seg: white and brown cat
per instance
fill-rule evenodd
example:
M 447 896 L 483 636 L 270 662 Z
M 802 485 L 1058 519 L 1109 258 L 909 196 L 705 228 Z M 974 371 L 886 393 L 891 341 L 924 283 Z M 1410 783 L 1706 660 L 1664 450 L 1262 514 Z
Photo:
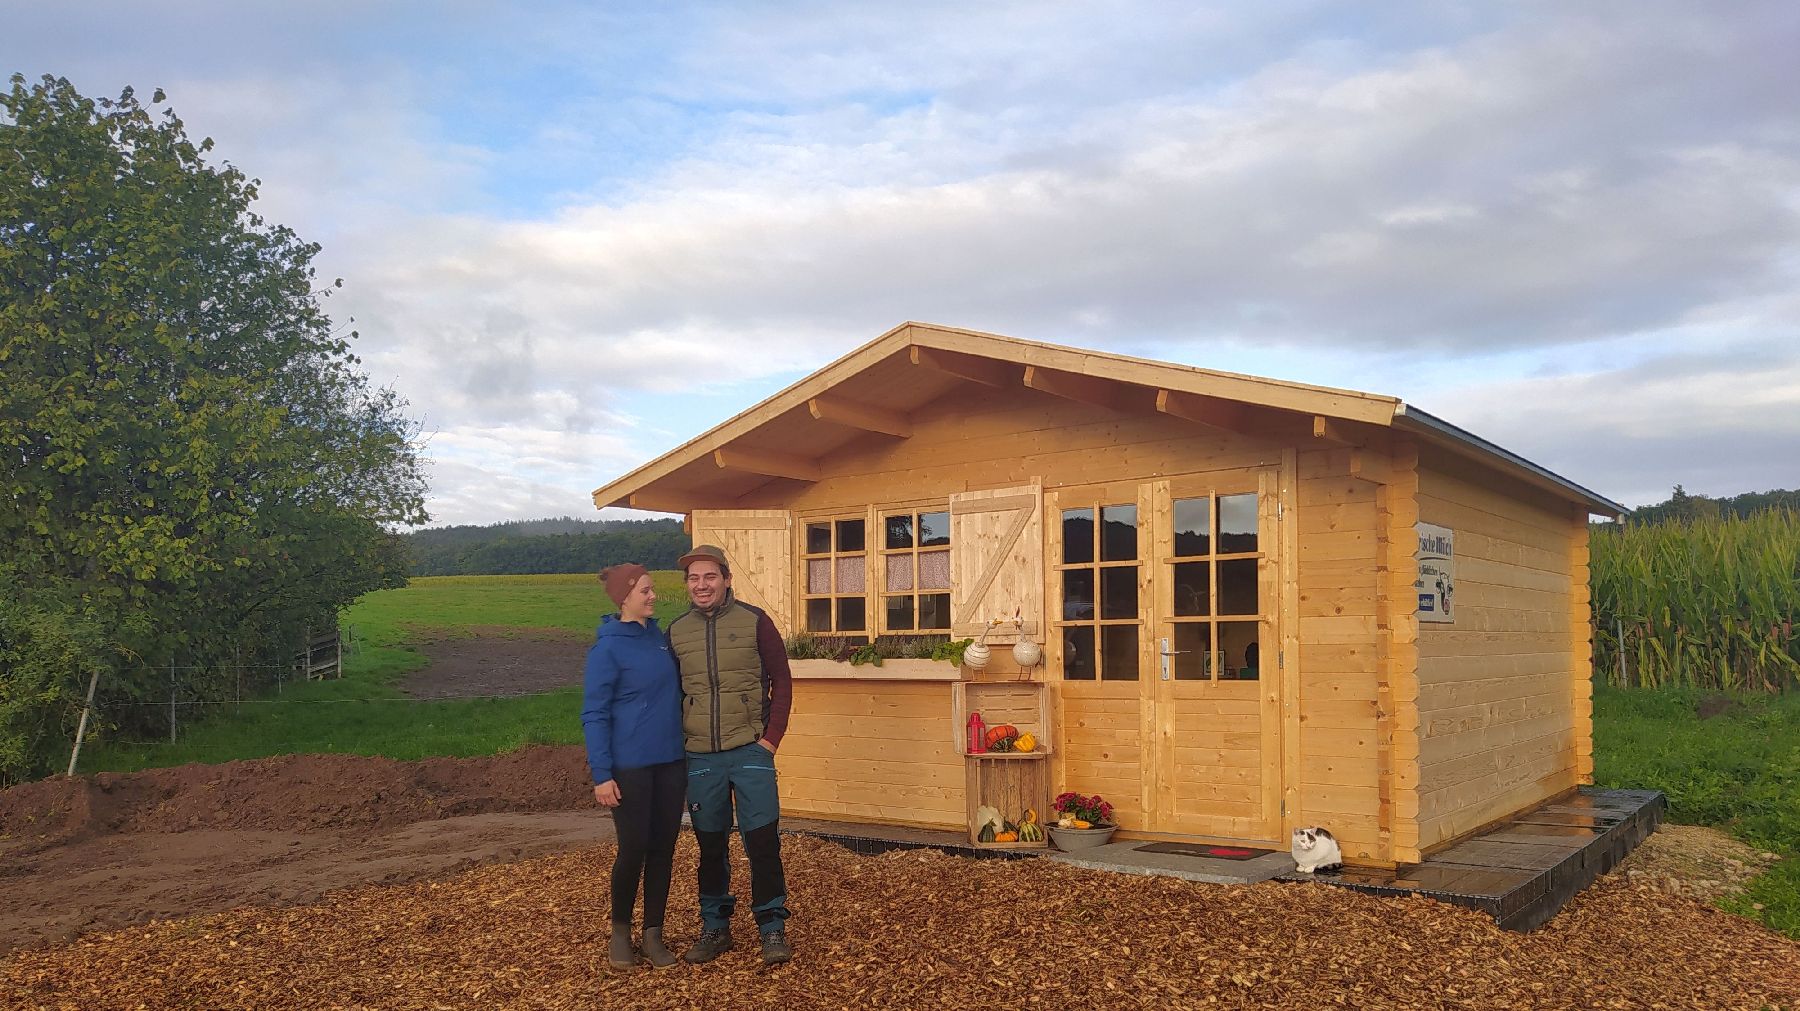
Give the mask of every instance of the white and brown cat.
M 1307 828 L 1295 828 L 1292 834 L 1291 854 L 1296 863 L 1296 870 L 1301 873 L 1332 872 L 1341 870 L 1343 866 L 1340 848 L 1331 833 L 1324 828 L 1315 826 Z

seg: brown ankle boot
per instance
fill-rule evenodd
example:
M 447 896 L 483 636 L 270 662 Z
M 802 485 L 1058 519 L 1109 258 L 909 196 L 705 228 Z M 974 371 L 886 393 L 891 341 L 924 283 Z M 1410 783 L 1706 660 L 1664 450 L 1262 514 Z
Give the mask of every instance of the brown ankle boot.
M 628 970 L 634 967 L 636 961 L 635 954 L 631 941 L 631 927 L 629 923 L 615 923 L 612 926 L 608 952 L 608 965 L 615 970 Z
M 662 926 L 644 928 L 641 945 L 642 954 L 656 968 L 662 968 L 674 965 L 678 960 L 676 955 L 665 946 L 662 937 Z

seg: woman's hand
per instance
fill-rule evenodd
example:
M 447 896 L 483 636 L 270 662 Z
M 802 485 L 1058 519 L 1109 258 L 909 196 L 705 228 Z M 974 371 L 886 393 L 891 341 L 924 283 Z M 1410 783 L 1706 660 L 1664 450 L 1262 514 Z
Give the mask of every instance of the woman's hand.
M 610 808 L 617 807 L 621 801 L 621 792 L 615 780 L 610 779 L 594 787 L 594 795 L 597 802 L 603 806 Z

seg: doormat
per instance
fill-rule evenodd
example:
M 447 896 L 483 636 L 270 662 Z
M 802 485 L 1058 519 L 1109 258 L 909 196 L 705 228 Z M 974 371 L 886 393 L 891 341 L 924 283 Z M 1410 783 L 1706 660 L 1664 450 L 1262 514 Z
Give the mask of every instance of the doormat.
M 1162 854 L 1169 854 L 1216 859 L 1237 860 L 1249 860 L 1275 852 L 1268 849 L 1195 843 L 1162 842 L 1145 844 L 1135 847 L 1137 851 Z

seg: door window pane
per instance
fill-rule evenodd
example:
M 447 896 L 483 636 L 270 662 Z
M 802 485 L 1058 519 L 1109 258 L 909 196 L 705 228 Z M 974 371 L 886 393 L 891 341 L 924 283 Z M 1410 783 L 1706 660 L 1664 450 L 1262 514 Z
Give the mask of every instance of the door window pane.
M 949 589 L 951 584 L 950 552 L 946 549 L 935 551 L 923 551 L 918 554 L 918 581 L 920 589 Z
M 1063 629 L 1063 678 L 1070 680 L 1094 680 L 1096 676 L 1094 626 L 1077 626 Z
M 821 559 L 811 559 L 807 561 L 808 578 L 807 583 L 807 593 L 830 593 L 831 560 L 827 558 Z
M 1205 622 L 1175 623 L 1171 649 L 1178 652 L 1171 659 L 1174 680 L 1211 680 L 1211 625 Z
M 1070 569 L 1063 572 L 1063 620 L 1092 620 L 1095 616 L 1095 582 L 1094 569 Z
M 911 514 L 885 516 L 884 547 L 890 550 L 910 548 L 913 546 L 913 534 L 912 530 L 913 518 Z
M 1258 559 L 1229 559 L 1218 561 L 1219 595 L 1219 614 L 1259 614 L 1257 586 Z
M 1063 560 L 1064 564 L 1087 563 L 1094 561 L 1094 510 L 1090 508 L 1062 510 Z
M 1137 680 L 1139 676 L 1138 629 L 1137 625 L 1101 625 L 1102 658 L 1101 667 L 1103 680 Z
M 1101 560 L 1106 561 L 1135 560 L 1137 556 L 1137 511 L 1134 505 L 1117 505 L 1102 507 L 1102 527 Z
M 1260 664 L 1259 622 L 1219 622 L 1219 645 L 1221 656 L 1220 680 L 1258 680 Z
M 1188 562 L 1173 564 L 1174 588 L 1174 615 L 1179 616 L 1203 616 L 1211 613 L 1209 578 L 1210 562 Z
M 950 515 L 947 511 L 920 514 L 918 518 L 918 541 L 920 547 L 944 546 L 950 544 Z
M 1252 493 L 1219 497 L 1219 539 L 1218 554 L 1257 552 L 1257 494 Z
M 911 591 L 914 587 L 913 556 L 909 554 L 900 554 L 886 557 L 885 562 L 886 567 L 885 590 L 892 592 Z
M 854 520 L 840 520 L 836 522 L 837 541 L 835 550 L 840 553 L 849 552 L 862 552 L 865 548 L 865 521 L 860 519 Z
M 832 611 L 830 598 L 816 598 L 807 601 L 807 630 L 813 632 L 832 632 L 831 623 Z
M 1130 619 L 1138 616 L 1138 605 L 1137 566 L 1125 567 L 1111 567 L 1100 570 L 1102 587 L 1101 602 L 1101 618 L 1106 619 Z
M 807 544 L 806 551 L 810 554 L 820 554 L 829 553 L 831 549 L 831 528 L 829 523 L 809 523 L 807 527 Z
M 1204 497 L 1192 499 L 1176 499 L 1173 504 L 1173 549 L 1176 557 L 1202 556 L 1210 553 L 1211 499 Z
M 914 597 L 908 596 L 891 596 L 886 598 L 886 628 L 895 631 L 912 630 L 914 626 Z
M 950 594 L 923 594 L 918 597 L 918 629 L 947 629 L 951 627 L 950 614 Z
M 862 598 L 836 597 L 837 631 L 861 631 L 867 628 L 865 603 Z

